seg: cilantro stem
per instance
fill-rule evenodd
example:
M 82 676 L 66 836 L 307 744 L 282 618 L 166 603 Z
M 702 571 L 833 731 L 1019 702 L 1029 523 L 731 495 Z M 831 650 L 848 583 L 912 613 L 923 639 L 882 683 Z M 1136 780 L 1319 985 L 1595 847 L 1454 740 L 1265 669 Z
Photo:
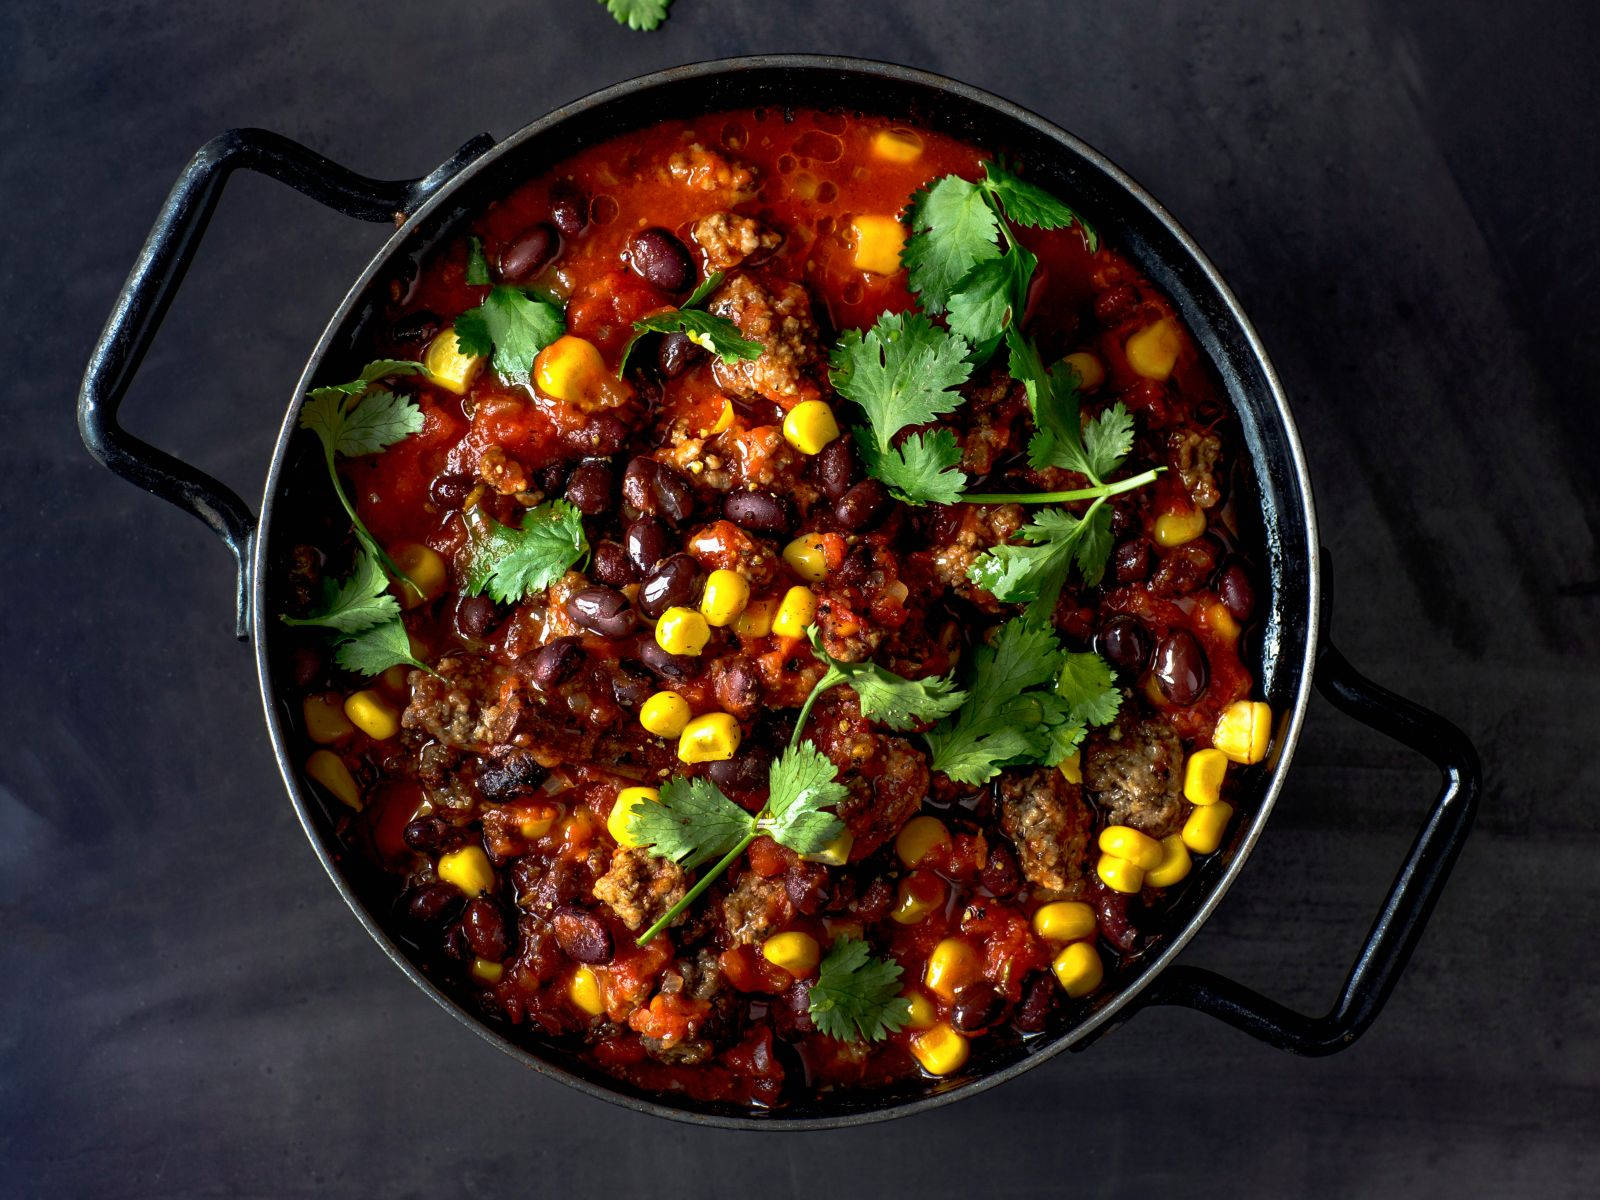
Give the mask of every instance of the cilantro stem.
M 398 566 L 373 536 L 358 515 L 346 493 L 338 473 L 332 449 L 325 445 L 325 460 L 335 494 L 351 521 L 355 534 L 372 552 L 390 575 L 410 588 L 421 598 L 424 594 L 418 584 Z
M 1088 488 L 1049 492 L 1023 493 L 1000 493 L 966 494 L 959 499 L 966 503 L 1057 503 L 1076 500 L 1102 500 L 1107 497 L 1134 490 L 1154 481 L 1165 468 L 1156 468 L 1138 475 L 1109 484 L 1099 484 Z
M 766 811 L 765 806 L 749 833 L 744 837 L 720 860 L 696 882 L 684 896 L 636 939 L 636 944 L 642 947 L 647 944 L 692 904 L 753 842 L 763 831 L 759 823 Z
M 805 725 L 813 706 L 822 694 L 836 685 L 845 681 L 846 676 L 830 666 L 814 687 L 801 706 L 789 744 L 790 750 L 797 746 L 801 732 Z

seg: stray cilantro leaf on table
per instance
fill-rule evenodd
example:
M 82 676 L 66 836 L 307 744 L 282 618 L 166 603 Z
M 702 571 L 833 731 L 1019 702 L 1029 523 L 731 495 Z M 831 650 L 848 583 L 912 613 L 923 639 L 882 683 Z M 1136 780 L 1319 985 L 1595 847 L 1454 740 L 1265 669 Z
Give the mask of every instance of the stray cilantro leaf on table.
M 473 530 L 466 593 L 476 595 L 486 592 L 499 603 L 510 604 L 549 587 L 566 573 L 589 549 L 578 510 L 563 499 L 541 504 L 525 513 L 521 528 L 512 528 L 487 517 Z
M 354 571 L 349 578 L 340 583 L 327 585 L 328 595 L 320 611 L 306 618 L 280 617 L 287 626 L 323 626 L 348 635 L 400 616 L 400 606 L 394 596 L 388 593 L 389 580 L 377 558 L 363 546 L 358 552 Z
M 392 618 L 367 628 L 338 644 L 334 659 L 340 667 L 365 675 L 375 676 L 395 665 L 407 665 L 432 673 L 432 669 L 412 655 L 408 633 L 401 618 L 397 614 Z
M 636 31 L 650 31 L 656 29 L 666 18 L 672 0 L 599 0 L 618 23 Z
M 873 957 L 865 940 L 844 937 L 833 944 L 821 961 L 816 980 L 810 985 L 808 1002 L 810 1015 L 817 1028 L 826 1035 L 845 1041 L 878 1040 L 903 1028 L 910 1020 L 909 1001 L 900 988 L 902 971 L 898 963 Z
M 480 305 L 461 314 L 454 323 L 457 348 L 462 355 L 491 356 L 494 369 L 509 383 L 527 385 L 537 353 L 566 333 L 565 318 L 557 305 L 515 286 L 499 285 L 494 287 Z

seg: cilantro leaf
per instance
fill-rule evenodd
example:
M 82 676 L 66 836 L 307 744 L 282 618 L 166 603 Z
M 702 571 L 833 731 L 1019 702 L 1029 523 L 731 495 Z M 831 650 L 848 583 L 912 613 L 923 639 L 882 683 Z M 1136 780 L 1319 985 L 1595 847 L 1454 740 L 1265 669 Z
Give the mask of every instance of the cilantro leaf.
M 848 793 L 846 787 L 837 781 L 837 768 L 810 741 L 785 749 L 769 768 L 769 801 L 759 823 L 762 832 L 798 854 L 815 854 L 843 833 L 844 823 L 835 815 L 822 810 L 845 799 Z
M 493 367 L 507 381 L 514 384 L 527 384 L 537 353 L 565 333 L 565 320 L 560 308 L 550 302 L 511 285 L 500 285 L 493 288 L 480 306 L 457 316 L 454 326 L 458 350 L 465 355 L 483 356 L 492 354 Z
M 997 220 L 978 185 L 950 174 L 914 194 L 911 204 L 911 232 L 902 251 L 901 260 L 908 272 L 910 289 L 918 295 L 924 310 L 933 315 L 943 311 L 955 286 L 979 263 L 999 257 Z
M 1082 439 L 1092 478 L 1102 478 L 1120 466 L 1133 447 L 1134 423 L 1132 417 L 1121 402 L 1117 401 L 1091 421 L 1082 431 Z
M 1048 623 L 1074 563 L 1090 586 L 1100 582 L 1111 547 L 1110 510 L 1097 500 L 1081 519 L 1061 507 L 1042 510 L 1016 534 L 1025 544 L 999 544 L 980 556 L 970 567 L 967 578 L 1005 603 L 1027 603 L 1026 617 L 1039 623 Z
M 313 388 L 307 394 L 315 401 L 324 401 L 330 397 L 341 399 L 360 395 L 373 383 L 380 379 L 397 376 L 418 375 L 428 375 L 427 368 L 420 362 L 411 360 L 379 359 L 366 364 L 357 379 L 346 383 Z
M 618 23 L 636 31 L 650 31 L 656 29 L 665 19 L 672 0 L 599 0 Z
M 925 735 L 932 753 L 930 766 L 958 782 L 979 785 L 994 777 L 1002 767 L 1030 763 L 1056 764 L 1069 752 L 1075 739 L 1072 732 L 1059 736 L 1072 717 L 1067 700 L 1041 685 L 1055 682 L 1063 666 L 1063 654 L 1051 629 L 1024 619 L 1014 619 L 999 628 L 992 645 L 983 645 L 975 651 L 968 697 L 959 712 Z
M 369 392 L 352 406 L 348 407 L 335 444 L 335 452 L 350 458 L 373 454 L 421 430 L 425 421 L 420 408 L 410 399 L 386 390 Z
M 714 291 L 721 286 L 726 274 L 724 271 L 715 271 L 707 276 L 696 286 L 680 308 L 685 309 L 696 309 L 702 307 Z
M 488 265 L 483 251 L 481 239 L 475 236 L 469 239 L 469 252 L 464 276 L 466 284 L 474 286 L 488 285 L 492 283 Z
M 1116 685 L 1114 673 L 1109 665 L 1099 654 L 1091 652 L 1064 654 L 1063 666 L 1056 685 L 1057 694 L 1068 702 L 1071 721 L 1086 726 L 1104 725 L 1115 719 L 1122 700 L 1122 694 Z
M 818 695 L 839 683 L 848 686 L 856 693 L 862 716 L 895 731 L 906 731 L 926 722 L 936 721 L 959 709 L 967 694 L 955 688 L 953 675 L 913 680 L 902 677 L 872 662 L 851 663 L 834 658 L 822 647 L 816 625 L 806 629 L 816 657 L 827 665 L 827 670 L 812 691 Z
M 376 676 L 394 665 L 407 665 L 427 671 L 432 670 L 413 656 L 406 628 L 397 612 L 393 617 L 363 630 L 338 645 L 334 658 L 338 665 L 348 670 L 370 676 Z
M 401 610 L 397 600 L 388 591 L 389 580 L 376 556 L 364 548 L 359 552 L 351 577 L 336 585 L 329 585 L 329 594 L 320 612 L 306 618 L 280 617 L 286 625 L 326 627 L 344 633 L 355 633 L 399 616 Z
M 658 803 L 638 804 L 629 816 L 629 833 L 658 856 L 669 858 L 689 870 L 722 857 L 754 837 L 756 818 L 732 801 L 710 779 L 673 777 L 662 786 Z
M 947 320 L 951 330 L 979 346 L 993 343 L 1021 314 L 1037 258 L 1023 247 L 1017 244 L 1000 257 L 980 262 L 958 282 L 948 300 Z
M 868 1040 L 877 1041 L 905 1026 L 910 1018 L 909 999 L 901 993 L 901 968 L 897 962 L 872 957 L 867 943 L 860 939 L 843 938 L 834 943 L 820 962 L 818 976 L 809 989 L 809 1009 L 812 1020 L 823 1034 L 845 1041 Z
M 984 164 L 985 174 L 984 187 L 1000 201 L 1008 218 L 1020 225 L 1044 229 L 1059 229 L 1077 223 L 1088 248 L 1093 253 L 1099 248 L 1096 232 L 1075 211 L 1045 190 L 1016 176 L 999 161 L 989 161 Z
M 466 591 L 473 596 L 487 591 L 499 603 L 515 603 L 552 585 L 589 550 L 579 511 L 564 500 L 548 501 L 525 513 L 521 529 L 514 529 L 487 518 L 473 533 Z
M 765 350 L 762 343 L 744 337 L 732 321 L 703 311 L 685 308 L 657 314 L 635 321 L 633 327 L 638 334 L 649 332 L 667 333 L 682 332 L 694 343 L 719 356 L 724 363 L 731 365 L 743 360 L 757 360 Z
M 897 500 L 913 504 L 936 503 L 953 505 L 960 497 L 967 481 L 963 472 L 951 469 L 961 463 L 961 451 L 952 430 L 939 429 L 929 433 L 919 432 L 908 435 L 896 446 L 883 453 L 869 442 L 861 441 L 857 446 L 867 473 L 886 485 Z

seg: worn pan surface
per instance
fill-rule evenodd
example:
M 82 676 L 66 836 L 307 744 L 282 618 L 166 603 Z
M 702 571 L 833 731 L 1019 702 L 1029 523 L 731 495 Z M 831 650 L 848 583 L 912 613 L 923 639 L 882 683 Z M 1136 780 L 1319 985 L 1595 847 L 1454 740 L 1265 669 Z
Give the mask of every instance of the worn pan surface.
M 1406 962 L 1470 826 L 1479 787 L 1476 755 L 1450 724 L 1358 676 L 1325 638 L 1324 573 L 1307 471 L 1289 406 L 1264 349 L 1231 292 L 1194 242 L 1154 199 L 1097 151 L 1026 110 L 958 82 L 894 65 L 816 56 L 764 56 L 686 66 L 622 83 L 554 111 L 500 142 L 480 134 L 433 172 L 416 180 L 378 181 L 360 176 L 280 136 L 259 130 L 231 130 L 203 146 L 175 185 L 101 335 L 79 396 L 79 422 L 88 449 L 112 470 L 197 515 L 216 531 L 237 559 L 237 635 L 253 639 L 266 720 L 285 785 L 313 848 L 355 916 L 402 971 L 455 1017 L 525 1064 L 591 1094 L 639 1110 L 705 1124 L 773 1128 L 835 1127 L 912 1113 L 991 1087 L 1104 1032 L 1147 1004 L 1178 1004 L 1205 1011 L 1277 1046 L 1304 1054 L 1328 1054 L 1352 1043 L 1374 1019 Z M 1260 638 L 1260 687 L 1280 719 L 1272 760 L 1254 769 L 1253 791 L 1223 848 L 1196 869 L 1175 905 L 1169 929 L 1119 972 L 1073 1024 L 1022 1042 L 985 1047 L 962 1078 L 907 1083 L 886 1091 L 822 1094 L 769 1114 L 631 1092 L 567 1050 L 478 1016 L 469 995 L 436 978 L 393 914 L 393 884 L 340 847 L 326 802 L 302 779 L 276 625 L 286 549 L 325 519 L 329 503 L 321 460 L 296 428 L 300 399 L 309 386 L 353 375 L 367 322 L 383 308 L 382 286 L 468 215 L 585 145 L 674 116 L 756 105 L 835 108 L 885 114 L 954 135 L 1027 164 L 1031 177 L 1066 197 L 1173 299 L 1237 410 L 1260 508 L 1257 530 L 1267 614 Z M 212 478 L 127 434 L 117 423 L 117 408 L 180 281 L 229 174 L 240 167 L 267 174 L 354 218 L 400 223 L 335 311 L 292 391 L 270 465 L 258 520 L 238 496 Z M 1344 711 L 1431 757 L 1442 773 L 1439 792 L 1331 1011 L 1308 1018 L 1204 969 L 1170 965 L 1220 901 L 1251 853 L 1283 786 L 1314 685 Z

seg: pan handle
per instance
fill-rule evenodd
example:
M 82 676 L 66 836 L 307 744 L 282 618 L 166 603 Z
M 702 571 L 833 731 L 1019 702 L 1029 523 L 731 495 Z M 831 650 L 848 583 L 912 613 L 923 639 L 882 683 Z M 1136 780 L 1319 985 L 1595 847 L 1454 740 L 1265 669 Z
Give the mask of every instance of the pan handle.
M 1178 965 L 1161 974 L 1147 1003 L 1178 1005 L 1209 1014 L 1276 1047 L 1313 1057 L 1331 1054 L 1350 1046 L 1373 1022 L 1392 991 L 1421 934 L 1468 833 L 1479 800 L 1480 770 L 1477 754 L 1462 732 L 1439 716 L 1362 677 L 1337 650 L 1329 646 L 1320 654 L 1314 677 L 1319 690 L 1339 709 L 1431 759 L 1442 772 L 1441 788 L 1389 892 L 1332 1009 L 1322 1017 L 1307 1017 L 1207 969 Z
M 415 211 L 442 185 L 495 144 L 490 134 L 479 134 L 428 175 L 412 180 L 384 181 L 359 175 L 285 137 L 265 130 L 244 128 L 227 131 L 205 144 L 192 158 L 170 192 L 119 295 L 88 362 L 79 393 L 77 410 L 80 433 L 89 452 L 111 471 L 196 516 L 217 534 L 236 560 L 236 634 L 242 641 L 249 636 L 249 566 L 257 520 L 241 498 L 217 479 L 129 434 L 118 422 L 119 406 L 188 268 L 229 176 L 237 169 L 253 170 L 284 183 L 347 216 L 381 223 Z

